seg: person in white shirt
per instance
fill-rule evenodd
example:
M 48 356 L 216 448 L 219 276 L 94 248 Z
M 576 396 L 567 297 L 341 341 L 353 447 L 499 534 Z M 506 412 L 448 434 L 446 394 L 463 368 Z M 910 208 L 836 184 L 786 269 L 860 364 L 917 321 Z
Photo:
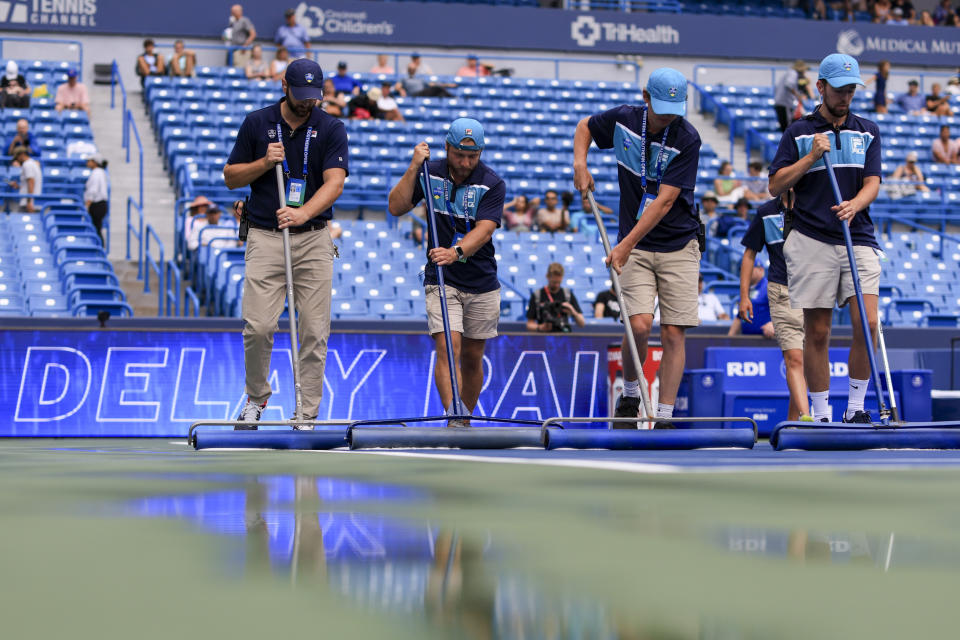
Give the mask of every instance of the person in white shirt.
M 19 181 L 9 181 L 10 186 L 18 190 L 21 195 L 34 195 L 42 193 L 42 173 L 39 162 L 30 157 L 29 147 L 19 146 L 13 150 L 13 166 L 19 165 L 21 173 Z M 35 203 L 33 198 L 23 197 L 20 201 L 20 210 L 32 213 L 36 211 Z
M 105 244 L 102 228 L 102 224 L 108 212 L 109 189 L 106 171 L 107 161 L 101 154 L 94 154 L 87 159 L 87 167 L 92 170 L 85 184 L 84 195 L 84 202 L 93 223 L 101 240 Z
M 221 211 L 215 204 L 204 207 L 204 213 L 196 215 L 187 227 L 187 249 L 194 252 L 201 246 L 211 245 L 216 246 L 236 246 L 240 243 L 237 238 L 238 229 L 235 220 L 229 217 L 221 223 Z M 217 227 L 205 231 L 209 227 Z
M 714 294 L 709 292 L 704 293 L 704 280 L 701 274 L 699 280 L 698 311 L 699 319 L 701 323 L 712 322 L 729 319 L 729 315 L 724 309 L 718 297 Z

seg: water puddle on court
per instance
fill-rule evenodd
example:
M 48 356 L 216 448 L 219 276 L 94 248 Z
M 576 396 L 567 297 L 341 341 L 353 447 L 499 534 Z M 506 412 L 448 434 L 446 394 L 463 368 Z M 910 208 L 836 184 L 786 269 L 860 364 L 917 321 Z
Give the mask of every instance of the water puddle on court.
M 235 578 L 270 579 L 301 588 L 313 588 L 319 584 L 358 608 L 425 620 L 443 633 L 480 638 L 526 638 L 741 637 L 727 622 L 698 620 L 692 635 L 649 636 L 613 609 L 580 593 L 574 585 L 550 585 L 550 589 L 510 564 L 512 551 L 489 535 L 465 535 L 439 522 L 419 521 L 404 515 L 405 508 L 428 507 L 434 499 L 428 490 L 334 478 L 279 476 L 223 476 L 229 488 L 193 493 L 147 497 L 125 504 L 122 514 L 141 518 L 171 518 L 187 521 L 203 533 L 230 538 L 237 544 L 226 546 L 226 572 Z M 812 563 L 873 565 L 879 573 L 896 566 L 903 543 L 890 536 L 719 527 L 680 534 L 698 544 L 724 553 Z M 910 548 L 908 564 L 926 564 L 928 555 Z

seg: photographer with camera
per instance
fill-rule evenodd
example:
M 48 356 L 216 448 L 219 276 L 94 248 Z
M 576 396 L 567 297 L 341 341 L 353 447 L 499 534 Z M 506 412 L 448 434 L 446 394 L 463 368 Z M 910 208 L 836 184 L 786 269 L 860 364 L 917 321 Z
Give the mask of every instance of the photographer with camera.
M 575 296 L 571 290 L 561 287 L 564 273 L 563 265 L 556 263 L 551 263 L 547 270 L 547 285 L 533 292 L 528 308 L 526 326 L 529 331 L 544 332 L 567 332 L 571 331 L 570 320 L 571 315 L 579 328 L 585 325 L 585 319 Z

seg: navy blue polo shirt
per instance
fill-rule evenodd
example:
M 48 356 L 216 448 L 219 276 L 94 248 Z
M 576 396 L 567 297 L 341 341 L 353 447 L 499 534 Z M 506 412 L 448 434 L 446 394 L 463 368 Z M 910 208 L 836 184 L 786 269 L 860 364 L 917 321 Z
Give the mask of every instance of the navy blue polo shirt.
M 767 277 L 768 281 L 787 286 L 787 274 L 783 251 L 783 241 L 784 216 L 780 197 L 768 201 L 759 207 L 756 214 L 741 241 L 742 245 L 759 253 L 766 247 L 770 261 Z
M 865 176 L 881 176 L 881 140 L 878 126 L 873 122 L 850 113 L 844 123 L 836 130 L 817 111 L 792 123 L 783 133 L 776 155 L 768 170 L 771 177 L 779 170 L 795 163 L 812 149 L 814 133 L 827 133 L 832 138 L 830 156 L 842 196 L 846 201 L 854 197 L 861 190 Z M 793 230 L 824 243 L 838 245 L 845 244 L 840 221 L 831 209 L 836 203 L 824 162 L 821 157 L 795 185 L 796 202 L 794 209 Z M 873 225 L 868 208 L 855 216 L 849 226 L 853 244 L 878 248 Z
M 303 180 L 303 156 L 307 130 L 312 127 L 311 139 L 308 151 L 308 170 L 304 200 L 308 201 L 323 184 L 323 171 L 333 168 L 348 170 L 348 150 L 345 126 L 341 121 L 318 108 L 314 108 L 308 120 L 293 132 L 281 116 L 280 102 L 268 107 L 249 113 L 243 121 L 227 164 L 240 164 L 253 162 L 265 157 L 268 144 L 277 142 L 277 124 L 281 122 L 283 143 L 291 177 Z M 247 210 L 250 220 L 256 224 L 272 228 L 278 228 L 276 212 L 279 208 L 279 198 L 275 170 L 271 168 L 251 183 L 251 194 Z M 332 207 L 318 214 L 317 219 L 332 219 L 333 211 Z
M 694 193 L 701 142 L 698 132 L 687 120 L 678 117 L 670 124 L 667 143 L 662 140 L 666 129 L 654 135 L 647 134 L 646 162 L 647 192 L 656 196 L 659 190 L 657 175 L 661 176 L 659 183 L 679 188 L 681 192 L 670 210 L 646 236 L 636 245 L 637 249 L 656 252 L 672 252 L 683 248 L 697 233 L 699 224 L 695 212 Z M 640 149 L 643 113 L 647 106 L 622 105 L 590 117 L 588 124 L 592 138 L 600 149 L 614 148 L 618 163 L 618 176 L 621 195 L 620 201 L 618 243 L 635 227 L 642 197 L 644 193 L 640 176 Z M 656 162 L 663 146 L 659 175 Z
M 465 235 L 474 228 L 478 220 L 492 220 L 500 227 L 506 189 L 504 181 L 481 161 L 464 182 L 455 186 L 449 173 L 446 158 L 427 162 L 431 182 L 432 200 L 436 216 L 440 247 L 453 247 L 455 234 Z M 444 268 L 444 282 L 465 293 L 483 293 L 499 289 L 494 243 L 491 239 L 464 263 L 456 262 Z M 436 266 L 428 258 L 425 270 L 425 285 L 437 285 Z M 424 197 L 422 179 L 418 177 L 410 205 L 417 205 Z

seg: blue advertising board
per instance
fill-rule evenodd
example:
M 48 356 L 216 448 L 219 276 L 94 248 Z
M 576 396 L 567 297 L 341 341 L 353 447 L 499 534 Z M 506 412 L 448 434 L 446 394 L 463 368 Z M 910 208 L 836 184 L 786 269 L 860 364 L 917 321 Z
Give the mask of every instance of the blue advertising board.
M 459 50 L 490 49 L 558 51 L 569 52 L 789 60 L 796 58 L 815 60 L 835 50 L 852 55 L 867 63 L 886 59 L 896 64 L 956 67 L 960 49 L 960 30 L 955 29 L 739 16 L 575 11 L 456 3 L 374 2 L 359 0 L 315 0 L 294 4 L 298 22 L 306 27 L 313 42 L 318 46 L 337 43 L 453 47 Z M 199 3 L 188 0 L 167 0 L 161 3 L 140 3 L 134 12 L 125 0 L 20 0 L 0 3 L 0 29 L 74 33 L 100 33 L 215 38 L 227 27 L 228 3 Z M 283 21 L 283 4 L 247 3 L 244 10 L 254 23 L 262 40 L 270 40 Z
M 239 331 L 43 331 L 6 329 L 0 338 L 0 402 L 11 410 L 0 424 L 0 436 L 185 436 L 192 421 L 234 419 L 245 400 L 242 338 Z M 543 336 L 507 335 L 488 341 L 484 361 L 485 383 L 475 415 L 540 420 L 559 415 L 600 416 L 607 412 L 606 348 L 609 338 L 568 336 L 558 339 Z M 443 414 L 432 380 L 435 358 L 429 335 L 343 333 L 330 336 L 319 419 L 347 419 L 398 418 Z M 263 416 L 264 421 L 290 419 L 294 408 L 289 337 L 277 333 L 269 377 L 274 393 Z

